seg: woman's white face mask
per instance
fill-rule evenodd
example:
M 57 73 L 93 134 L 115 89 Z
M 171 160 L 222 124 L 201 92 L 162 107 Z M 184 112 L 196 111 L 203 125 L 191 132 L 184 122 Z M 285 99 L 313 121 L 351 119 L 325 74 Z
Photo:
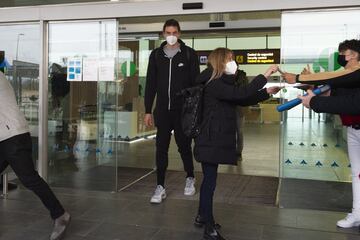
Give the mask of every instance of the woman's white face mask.
M 225 73 L 228 75 L 234 75 L 238 69 L 238 67 L 235 61 L 231 61 L 227 63 L 225 67 Z

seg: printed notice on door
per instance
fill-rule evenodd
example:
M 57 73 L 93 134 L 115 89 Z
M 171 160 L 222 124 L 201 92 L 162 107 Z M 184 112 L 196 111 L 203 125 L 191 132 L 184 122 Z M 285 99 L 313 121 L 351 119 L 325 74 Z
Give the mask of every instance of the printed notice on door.
M 114 81 L 115 65 L 115 59 L 113 58 L 101 58 L 99 62 L 99 81 Z
M 68 59 L 67 72 L 67 81 L 82 81 L 82 58 L 70 58 Z
M 97 58 L 85 57 L 87 58 L 83 58 L 83 81 L 98 81 L 98 75 L 99 63 L 99 59 Z

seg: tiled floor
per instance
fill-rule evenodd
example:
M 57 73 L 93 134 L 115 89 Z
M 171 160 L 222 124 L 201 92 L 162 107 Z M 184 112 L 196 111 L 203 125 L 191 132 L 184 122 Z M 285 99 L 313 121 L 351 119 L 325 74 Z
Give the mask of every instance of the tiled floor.
M 66 208 L 72 215 L 72 221 L 65 240 L 81 240 L 85 239 L 94 240 L 190 240 L 201 239 L 202 230 L 194 227 L 192 222 L 197 210 L 198 200 L 192 200 L 166 199 L 162 205 L 151 205 L 148 198 L 125 193 L 110 193 L 63 189 L 55 189 L 56 193 Z M 349 240 L 360 239 L 358 229 L 337 229 L 335 224 L 337 220 L 343 217 L 345 213 L 310 210 L 282 209 L 275 207 L 236 205 L 224 203 L 215 203 L 215 216 L 218 222 L 223 225 L 222 232 L 226 239 L 235 240 Z M 16 190 L 10 193 L 9 198 L 0 200 L 0 239 L 7 240 L 48 240 L 52 225 L 47 213 L 39 201 L 32 193 L 25 190 Z
M 133 167 L 141 167 L 145 173 L 153 168 L 155 140 L 148 140 L 130 145 L 126 144 L 103 143 L 99 152 L 94 150 L 99 146 L 79 145 L 80 157 L 75 159 L 68 157 L 74 149 L 58 149 L 50 154 L 51 161 L 50 178 L 56 175 L 61 181 L 54 182 L 58 196 L 74 217 L 66 239 L 115 240 L 121 239 L 128 240 L 137 239 L 162 240 L 201 239 L 202 230 L 195 228 L 192 223 L 198 206 L 197 196 L 188 198 L 182 196 L 181 190 L 173 188 L 168 198 L 162 205 L 149 205 L 149 194 L 154 190 L 150 187 L 146 193 L 127 191 L 119 193 L 108 193 L 115 189 L 116 170 L 114 166 Z M 281 208 L 255 204 L 251 197 L 244 202 L 232 201 L 215 201 L 215 214 L 217 221 L 223 225 L 222 233 L 227 239 L 278 240 L 288 239 L 293 240 L 346 240 L 360 239 L 358 229 L 336 229 L 336 221 L 345 216 L 345 212 L 351 207 L 351 185 L 322 182 L 308 182 L 300 180 L 289 180 L 283 183 L 279 193 Z M 280 173 L 287 177 L 313 178 L 338 181 L 347 181 L 349 174 L 346 155 L 343 147 L 335 147 L 334 133 L 331 125 L 314 120 L 306 122 L 289 121 L 283 129 L 286 133 L 283 143 L 284 152 L 280 151 L 280 126 L 275 124 L 247 124 L 245 128 L 245 138 L 244 159 L 236 166 L 223 166 L 219 169 L 221 173 L 278 177 Z M 39 240 L 48 239 L 51 228 L 51 222 L 46 211 L 32 193 L 21 189 L 10 193 L 8 199 L 0 200 L 0 239 L 34 239 Z M 169 157 L 169 169 L 182 171 L 182 164 L 174 141 L 171 142 Z M 96 166 L 104 166 L 115 169 L 104 174 Z M 285 160 L 290 159 L 292 164 L 279 163 L 281 153 L 284 153 Z M 222 199 L 223 189 L 217 189 L 215 199 Z M 120 184 L 124 185 L 135 179 L 125 178 Z M 91 181 L 86 180 L 89 172 L 92 172 Z M 99 188 L 105 192 L 87 191 Z M 315 166 L 316 161 L 321 161 L 323 166 Z M 195 169 L 200 172 L 200 166 L 195 162 Z M 330 166 L 336 160 L 339 167 Z M 127 175 L 137 176 L 131 172 L 127 171 Z M 308 208 L 317 210 L 302 210 L 298 208 Z M 300 164 L 303 159 L 308 164 Z M 306 146 L 299 146 L 302 141 Z M 126 175 L 118 171 L 122 177 Z M 294 145 L 289 145 L 290 140 Z M 71 188 L 60 188 L 64 186 Z

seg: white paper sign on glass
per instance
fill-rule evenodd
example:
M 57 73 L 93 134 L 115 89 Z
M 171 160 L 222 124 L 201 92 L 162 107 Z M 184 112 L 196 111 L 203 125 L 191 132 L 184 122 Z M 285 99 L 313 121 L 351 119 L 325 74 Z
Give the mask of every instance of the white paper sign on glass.
M 82 58 L 68 58 L 67 71 L 67 81 L 82 81 Z
M 112 57 L 108 57 L 110 58 L 101 58 L 99 62 L 99 81 L 114 81 L 115 65 L 115 59 Z
M 99 59 L 94 57 L 85 57 L 87 58 L 83 58 L 83 81 L 98 81 L 98 75 L 99 63 Z

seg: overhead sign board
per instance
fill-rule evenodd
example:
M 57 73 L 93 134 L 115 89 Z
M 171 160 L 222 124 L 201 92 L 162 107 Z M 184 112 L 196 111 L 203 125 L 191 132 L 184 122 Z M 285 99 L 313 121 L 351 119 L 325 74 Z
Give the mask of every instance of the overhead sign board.
M 279 64 L 280 62 L 280 49 L 257 49 L 253 50 L 234 50 L 235 58 L 236 62 L 239 64 Z
M 243 65 L 244 64 L 252 64 L 250 65 L 259 64 L 279 64 L 280 62 L 280 49 L 251 49 L 249 50 L 233 50 L 235 56 L 235 61 L 239 64 Z M 207 62 L 208 55 L 212 52 L 210 51 L 197 51 L 198 57 L 199 57 L 199 61 L 201 65 L 205 65 Z

